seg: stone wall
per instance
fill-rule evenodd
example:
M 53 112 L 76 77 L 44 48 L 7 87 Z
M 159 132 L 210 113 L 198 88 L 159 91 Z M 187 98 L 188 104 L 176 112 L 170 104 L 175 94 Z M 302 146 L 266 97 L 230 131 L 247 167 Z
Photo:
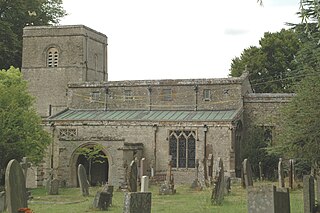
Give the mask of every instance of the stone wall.
M 242 107 L 242 98 L 244 91 L 249 92 L 248 86 L 244 86 L 247 82 L 245 81 L 246 77 L 238 78 L 212 79 L 167 80 L 125 81 L 97 83 L 92 82 L 80 83 L 73 83 L 68 85 L 69 105 L 70 108 L 85 109 L 96 109 L 104 107 L 108 110 L 196 110 L 221 110 L 238 109 Z M 98 101 L 94 102 L 91 98 L 92 92 L 100 93 L 100 97 Z M 167 100 L 164 90 L 171 89 L 171 99 Z M 210 97 L 205 100 L 204 93 L 205 89 L 210 91 Z M 127 95 L 129 92 L 130 96 Z
M 35 106 L 39 114 L 44 117 L 54 114 L 66 108 L 67 104 L 67 84 L 71 82 L 96 81 L 107 81 L 107 37 L 80 24 L 79 26 L 52 26 L 30 27 L 25 27 L 23 37 L 22 73 L 24 77 L 28 82 L 29 92 L 36 97 L 36 102 Z M 58 52 L 58 67 L 48 67 L 48 56 L 47 51 L 52 47 L 56 48 Z
M 46 162 L 51 162 L 51 154 L 53 159 L 53 170 L 57 178 L 66 182 L 68 186 L 72 186 L 76 185 L 76 161 L 78 156 L 76 153 L 77 148 L 97 143 L 102 144 L 105 148 L 104 152 L 108 158 L 109 164 L 109 182 L 113 185 L 118 186 L 124 177 L 124 172 L 123 163 L 126 159 L 129 164 L 134 157 L 131 152 L 131 157 L 123 151 L 124 143 L 143 143 L 143 148 L 142 157 L 146 157 L 146 167 L 145 172 L 149 173 L 149 166 L 152 160 L 155 160 L 155 173 L 166 173 L 169 151 L 168 134 L 169 130 L 192 130 L 196 131 L 196 159 L 202 160 L 204 156 L 204 134 L 203 123 L 183 124 L 171 122 L 157 123 L 157 129 L 154 128 L 154 124 L 148 123 L 122 122 L 89 122 L 62 123 L 56 122 L 47 130 L 54 134 L 54 142 L 49 148 Z M 233 159 L 231 150 L 232 136 L 231 123 L 227 122 L 219 123 L 207 123 L 208 128 L 207 135 L 207 145 L 211 146 L 214 158 L 222 157 L 226 166 L 226 174 L 233 174 L 234 168 L 230 168 L 230 161 Z M 194 178 L 195 172 L 195 168 L 174 168 L 173 171 L 177 183 L 191 183 Z M 71 129 L 76 130 L 76 135 L 68 137 L 60 135 L 60 130 Z M 44 175 L 48 176 L 49 168 Z M 49 163 L 45 166 L 50 168 Z

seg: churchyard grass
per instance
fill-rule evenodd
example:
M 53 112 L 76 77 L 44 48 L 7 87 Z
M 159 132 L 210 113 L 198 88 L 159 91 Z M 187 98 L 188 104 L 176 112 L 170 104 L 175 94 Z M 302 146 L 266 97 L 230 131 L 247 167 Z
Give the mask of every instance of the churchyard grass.
M 171 213 L 175 212 L 194 213 L 205 213 L 209 212 L 222 213 L 243 213 L 247 212 L 247 198 L 246 191 L 238 184 L 233 184 L 231 190 L 230 194 L 225 196 L 222 206 L 217 206 L 211 205 L 211 190 L 207 189 L 202 191 L 192 191 L 189 186 L 183 185 L 176 185 L 177 193 L 174 195 L 158 195 L 159 186 L 151 186 L 150 190 L 152 193 L 152 212 L 157 213 Z M 32 189 L 33 200 L 28 204 L 34 213 L 65 213 L 98 212 L 91 207 L 96 191 L 102 188 L 98 187 L 90 187 L 90 194 L 87 198 L 82 196 L 79 188 L 59 188 L 59 195 L 47 195 L 45 188 Z M 299 213 L 303 212 L 303 206 L 302 189 L 297 189 L 290 192 L 291 210 L 292 213 Z M 123 210 L 123 203 L 124 193 L 122 192 L 115 191 L 113 195 L 113 204 L 107 211 L 121 213 Z M 263 182 L 262 184 L 276 184 L 276 183 Z M 253 185 L 261 184 L 256 182 Z

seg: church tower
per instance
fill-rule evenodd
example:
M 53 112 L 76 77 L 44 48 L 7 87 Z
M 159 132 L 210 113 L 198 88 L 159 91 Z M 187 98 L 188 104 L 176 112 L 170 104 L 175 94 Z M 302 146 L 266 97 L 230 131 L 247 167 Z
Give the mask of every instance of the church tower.
M 68 92 L 67 87 L 67 83 L 84 82 L 92 82 L 97 81 L 102 82 L 108 80 L 107 63 L 107 37 L 103 34 L 82 25 L 75 25 L 73 26 L 35 26 L 25 27 L 23 33 L 23 38 L 22 71 L 24 77 L 28 82 L 29 92 L 36 97 L 35 107 L 38 113 L 43 117 L 47 117 L 65 109 L 67 106 L 67 96 Z

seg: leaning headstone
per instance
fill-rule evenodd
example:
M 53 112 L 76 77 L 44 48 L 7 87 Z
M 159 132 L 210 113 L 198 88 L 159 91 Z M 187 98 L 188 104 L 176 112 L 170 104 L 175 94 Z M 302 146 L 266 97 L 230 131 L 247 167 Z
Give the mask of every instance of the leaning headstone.
M 17 213 L 19 208 L 26 208 L 28 207 L 27 202 L 27 198 L 26 183 L 24 175 L 21 166 L 17 160 L 11 160 L 8 164 L 6 169 L 5 178 L 6 199 L 7 209 L 9 213 Z
M 130 165 L 129 168 L 128 176 L 127 181 L 128 179 L 128 190 L 131 192 L 137 192 L 137 184 L 138 170 L 137 165 L 135 160 L 133 160 Z
M 252 173 L 251 166 L 248 159 L 244 159 L 243 164 L 243 173 L 245 185 L 246 189 L 249 186 L 253 186 L 253 182 Z
M 224 190 L 225 192 L 224 186 L 225 182 L 224 177 L 224 169 L 223 162 L 221 158 L 218 158 L 219 165 L 218 170 L 218 174 L 215 178 L 214 183 L 214 187 L 212 193 L 211 200 L 212 204 L 219 205 L 221 205 L 223 201 L 224 197 Z
M 160 185 L 159 192 L 160 195 L 172 195 L 176 193 L 176 190 L 174 188 L 174 178 L 172 172 L 172 157 L 171 155 L 169 156 L 168 165 L 166 179 L 166 181 Z
M 304 209 L 304 213 L 314 213 L 315 211 L 315 197 L 314 184 L 314 180 L 313 176 L 308 175 L 304 175 L 306 176 L 303 176 L 303 193 Z
M 279 185 L 280 189 L 281 187 L 285 187 L 284 176 L 284 172 L 283 167 L 282 158 L 279 158 L 278 167 L 278 177 Z
M 149 177 L 147 176 L 142 176 L 141 179 L 141 192 L 148 192 L 149 188 L 148 190 L 149 186 Z
M 112 198 L 112 194 L 106 191 L 98 191 L 95 196 L 93 203 L 93 208 L 97 209 L 102 210 L 102 211 L 107 210 L 110 205 Z
M 290 204 L 289 189 L 287 188 L 278 188 L 277 190 L 276 186 L 259 186 L 255 187 L 248 187 L 247 190 L 248 209 L 248 213 L 290 213 Z
M 124 200 L 124 204 L 123 213 L 151 213 L 151 196 L 152 196 L 151 192 L 129 192 L 125 194 Z
M 78 167 L 78 179 L 81 191 L 83 196 L 89 196 L 89 183 L 87 178 L 86 171 L 83 165 L 81 164 L 79 164 Z
M 50 181 L 49 182 L 48 191 L 48 195 L 58 195 L 59 193 L 59 181 L 58 179 L 54 179 Z
M 5 191 L 1 191 L 0 194 L 0 212 L 4 212 L 6 209 L 6 200 Z

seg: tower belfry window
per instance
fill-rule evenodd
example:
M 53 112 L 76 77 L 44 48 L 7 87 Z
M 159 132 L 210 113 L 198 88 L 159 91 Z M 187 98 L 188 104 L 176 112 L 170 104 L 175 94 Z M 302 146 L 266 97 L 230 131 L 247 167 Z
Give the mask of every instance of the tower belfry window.
M 49 48 L 47 54 L 47 66 L 50 67 L 58 67 L 59 53 L 57 48 Z

